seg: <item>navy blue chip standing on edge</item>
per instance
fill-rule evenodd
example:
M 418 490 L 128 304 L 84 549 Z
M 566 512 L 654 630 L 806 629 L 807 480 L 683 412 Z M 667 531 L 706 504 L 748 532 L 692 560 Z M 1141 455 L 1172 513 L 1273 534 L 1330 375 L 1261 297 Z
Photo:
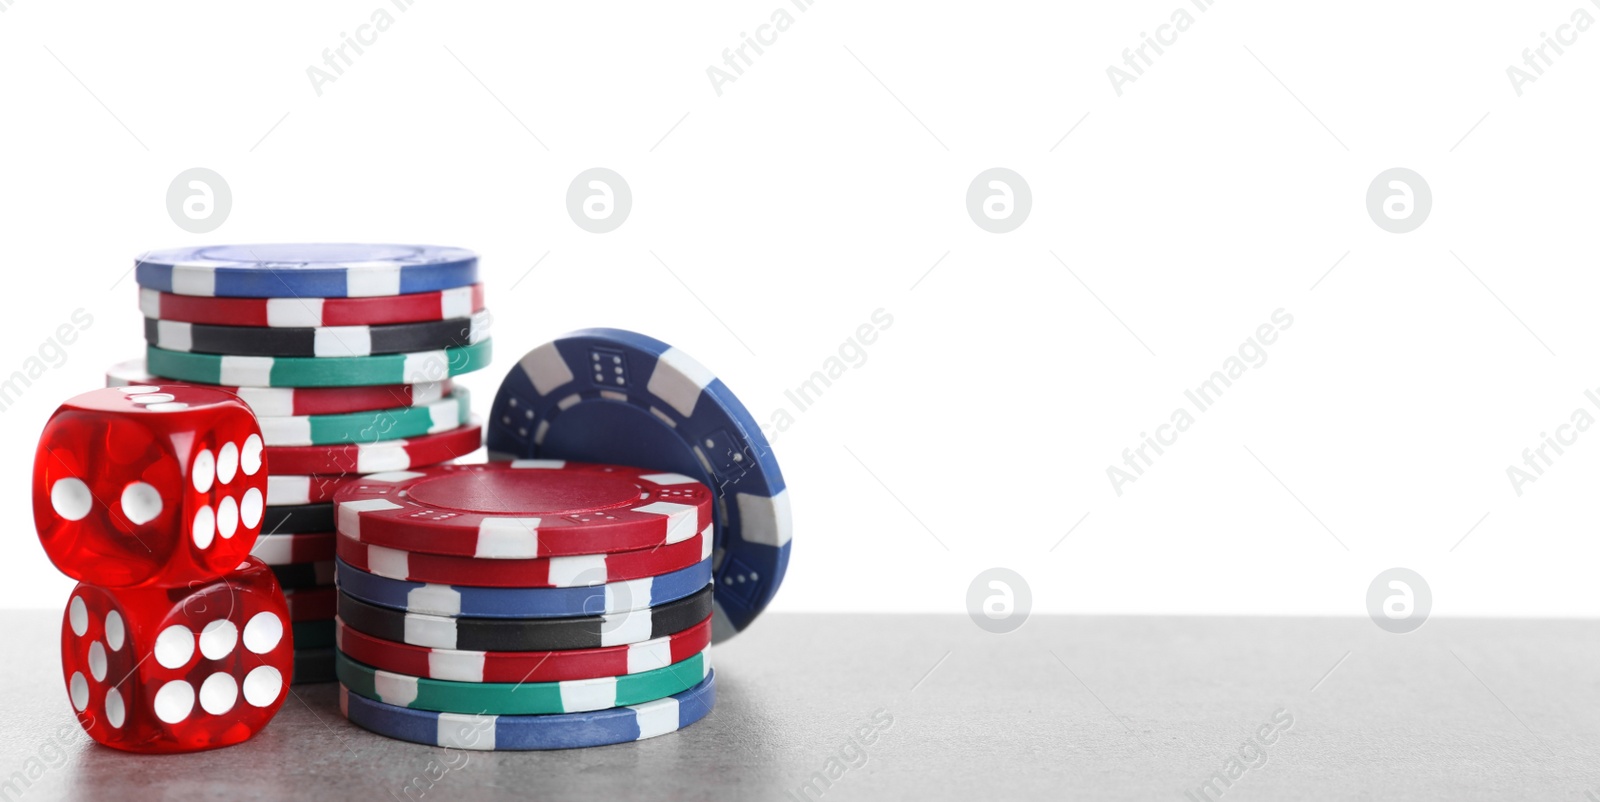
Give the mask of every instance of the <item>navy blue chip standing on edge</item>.
M 527 353 L 502 382 L 491 411 L 486 444 L 493 457 L 557 459 L 627 465 L 685 474 L 716 491 L 714 573 L 715 596 L 714 641 L 721 642 L 749 626 L 776 594 L 788 565 L 792 532 L 789 501 L 779 466 L 757 422 L 721 381 L 683 352 L 653 338 L 622 330 L 598 328 L 576 331 Z
M 136 281 L 140 286 L 176 294 L 196 296 L 277 298 L 287 297 L 324 298 L 393 296 L 435 291 L 470 285 L 478 280 L 477 255 L 468 249 L 421 245 L 379 244 L 261 244 L 257 245 L 211 245 L 149 252 L 136 259 Z

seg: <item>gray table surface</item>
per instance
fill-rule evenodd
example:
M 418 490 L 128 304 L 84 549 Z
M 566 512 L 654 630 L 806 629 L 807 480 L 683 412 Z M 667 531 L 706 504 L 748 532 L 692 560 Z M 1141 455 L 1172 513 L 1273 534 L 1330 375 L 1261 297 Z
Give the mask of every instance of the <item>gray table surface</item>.
M 3 670 L 6 704 L 0 735 L 0 799 L 510 799 L 564 800 L 1011 799 L 1491 799 L 1600 800 L 1600 621 L 1434 620 L 1406 636 L 1385 633 L 1364 619 L 1036 616 L 1011 635 L 984 633 L 963 615 L 773 615 L 714 652 L 721 695 L 712 715 L 686 730 L 634 744 L 550 753 L 462 753 L 389 740 L 355 728 L 339 715 L 335 685 L 301 686 L 268 728 L 249 742 L 223 750 L 179 756 L 134 756 L 95 746 L 76 727 L 59 674 L 58 615 L 45 612 L 0 613 L 7 640 Z M 1245 769 L 1219 797 L 1188 795 L 1243 751 Z M 1246 748 L 1261 726 L 1293 717 L 1266 748 Z M 862 746 L 851 739 L 876 716 L 893 720 Z

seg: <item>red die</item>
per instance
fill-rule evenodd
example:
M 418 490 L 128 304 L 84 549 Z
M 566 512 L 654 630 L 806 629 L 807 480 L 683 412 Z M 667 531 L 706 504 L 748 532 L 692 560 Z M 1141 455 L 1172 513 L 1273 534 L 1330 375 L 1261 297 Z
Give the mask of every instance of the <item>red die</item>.
M 80 583 L 73 591 L 62 628 L 63 670 L 69 697 L 84 729 L 99 743 L 132 752 L 165 753 L 208 749 L 240 743 L 264 727 L 284 702 L 293 667 L 293 646 L 287 608 L 270 568 L 253 557 L 228 575 L 186 588 L 154 587 L 111 589 Z
M 248 555 L 256 540 L 263 515 L 267 475 L 259 426 L 249 407 L 236 396 L 216 389 L 180 385 L 112 387 L 79 395 L 62 405 L 47 423 L 36 452 L 33 487 L 35 525 L 50 560 L 73 579 L 109 587 L 129 587 L 151 582 L 175 585 L 208 580 L 231 571 Z

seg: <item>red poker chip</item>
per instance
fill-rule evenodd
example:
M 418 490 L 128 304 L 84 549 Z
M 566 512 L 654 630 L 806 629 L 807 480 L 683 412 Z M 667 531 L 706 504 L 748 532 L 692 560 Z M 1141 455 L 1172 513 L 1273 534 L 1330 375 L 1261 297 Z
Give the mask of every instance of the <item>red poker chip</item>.
M 290 506 L 323 503 L 330 502 L 343 484 L 352 480 L 353 476 L 331 475 L 298 475 L 273 473 L 268 476 L 266 499 L 266 506 Z
M 453 383 L 450 379 L 416 384 L 376 385 L 341 387 L 282 388 L 276 387 L 233 387 L 185 381 L 179 382 L 149 374 L 142 359 L 116 364 L 106 372 L 107 387 L 153 384 L 187 384 L 218 389 L 233 393 L 249 404 L 258 417 L 272 417 L 343 414 L 422 405 L 438 401 L 453 392 Z
M 251 554 L 269 565 L 287 565 L 331 561 L 336 553 L 336 534 L 332 532 L 316 533 L 272 534 L 262 533 L 252 548 Z
M 690 628 L 664 637 L 629 645 L 550 651 L 470 651 L 414 646 L 374 637 L 337 622 L 336 637 L 338 646 L 348 657 L 382 670 L 418 677 L 467 682 L 553 682 L 619 676 L 646 671 L 676 663 L 702 651 L 710 644 L 711 622 L 710 616 Z
M 192 296 L 171 294 L 148 288 L 140 289 L 140 307 L 145 318 L 225 326 L 314 328 L 318 327 L 383 325 L 435 321 L 469 317 L 484 308 L 484 286 L 480 283 L 439 291 L 380 297 L 324 298 L 305 297 L 265 298 Z
M 337 611 L 337 588 L 332 586 L 291 589 L 283 589 L 283 593 L 288 606 L 290 622 L 317 621 L 335 618 Z
M 706 486 L 686 476 L 631 467 L 546 460 L 521 460 L 477 465 L 450 465 L 364 477 L 341 488 L 335 499 L 337 532 L 355 541 L 406 551 L 494 560 L 521 560 L 649 549 L 692 539 L 712 525 L 714 495 Z
M 268 447 L 264 449 L 269 470 L 275 474 L 332 474 L 343 475 L 403 471 L 418 466 L 433 465 L 465 456 L 481 446 L 481 426 L 475 422 L 454 429 L 410 439 L 383 440 L 365 443 L 284 447 Z
M 360 542 L 347 537 L 337 537 L 337 555 L 351 566 L 375 575 L 405 581 L 462 586 L 528 588 L 583 587 L 660 575 L 687 568 L 711 556 L 713 543 L 712 532 L 709 528 L 688 540 L 648 549 L 588 555 L 561 556 L 529 559 L 504 559 L 486 560 L 470 557 L 411 552 Z

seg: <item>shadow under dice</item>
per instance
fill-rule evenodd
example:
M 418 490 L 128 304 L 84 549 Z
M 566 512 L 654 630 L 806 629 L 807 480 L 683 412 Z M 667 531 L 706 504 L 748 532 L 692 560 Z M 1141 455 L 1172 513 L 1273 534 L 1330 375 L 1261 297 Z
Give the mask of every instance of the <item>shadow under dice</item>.
M 106 587 L 177 585 L 212 579 L 233 570 L 249 553 L 258 535 L 264 511 L 267 474 L 259 426 L 249 407 L 236 396 L 219 390 L 185 385 L 112 387 L 79 395 L 64 403 L 48 421 L 37 448 L 33 477 L 34 514 L 39 537 L 56 568 L 74 579 Z
M 84 729 L 99 743 L 133 752 L 178 752 L 222 747 L 246 740 L 266 725 L 284 702 L 293 664 L 293 647 L 287 605 L 268 566 L 252 557 L 228 575 L 187 587 L 110 589 L 83 583 L 74 588 L 62 627 L 63 672 L 69 697 Z

